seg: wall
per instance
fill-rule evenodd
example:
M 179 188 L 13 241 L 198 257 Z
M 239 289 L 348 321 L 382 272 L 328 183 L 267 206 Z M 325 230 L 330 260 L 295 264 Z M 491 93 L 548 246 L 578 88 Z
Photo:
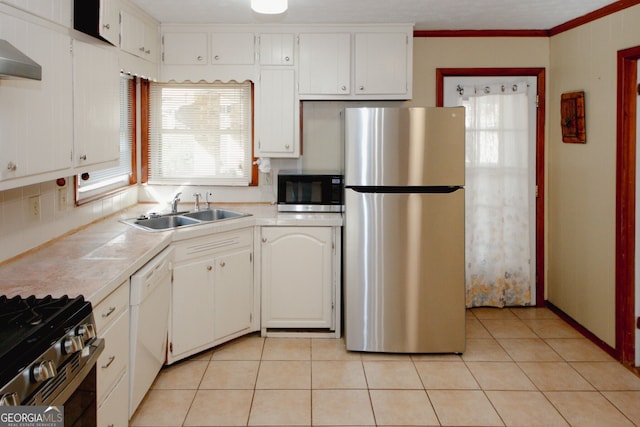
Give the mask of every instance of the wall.
M 640 6 L 635 6 L 553 37 L 550 41 L 550 68 L 552 76 L 548 101 L 549 120 L 548 125 L 548 237 L 547 290 L 549 300 L 611 346 L 615 346 L 615 256 L 616 130 L 617 50 L 640 45 Z M 587 143 L 583 145 L 562 143 L 559 106 L 561 93 L 585 90 L 586 133 Z

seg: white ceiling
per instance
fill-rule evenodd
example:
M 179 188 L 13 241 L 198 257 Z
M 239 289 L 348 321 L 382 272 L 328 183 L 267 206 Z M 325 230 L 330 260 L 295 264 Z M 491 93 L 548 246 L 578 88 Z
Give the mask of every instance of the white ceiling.
M 271 23 L 286 24 L 333 23 L 337 24 L 368 23 L 415 23 L 415 30 L 547 30 L 615 2 L 611 0 L 289 0 L 289 10 L 283 14 L 275 16 L 259 15 L 250 10 L 250 0 L 131 0 L 162 23 L 216 23 L 249 24 Z

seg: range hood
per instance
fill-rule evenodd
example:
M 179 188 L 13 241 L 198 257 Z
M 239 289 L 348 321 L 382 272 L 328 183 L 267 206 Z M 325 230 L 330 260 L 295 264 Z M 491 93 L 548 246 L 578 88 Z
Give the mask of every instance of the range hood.
M 41 66 L 5 40 L 0 39 L 0 78 L 23 78 L 37 80 L 42 80 L 42 71 Z

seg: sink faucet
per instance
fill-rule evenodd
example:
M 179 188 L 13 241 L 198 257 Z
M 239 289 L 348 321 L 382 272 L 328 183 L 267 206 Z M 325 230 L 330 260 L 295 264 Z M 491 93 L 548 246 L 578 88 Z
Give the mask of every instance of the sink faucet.
M 206 193 L 205 191 L 206 209 L 209 210 L 211 209 L 211 205 L 209 200 L 209 196 L 213 196 L 212 192 L 211 191 L 207 191 Z
M 200 198 L 202 197 L 201 193 L 194 193 L 193 195 L 195 198 L 195 205 L 194 209 L 195 211 L 199 211 L 200 209 Z
M 180 200 L 179 196 L 183 193 L 179 192 L 174 196 L 174 197 L 171 203 L 171 213 L 177 213 L 177 205 Z

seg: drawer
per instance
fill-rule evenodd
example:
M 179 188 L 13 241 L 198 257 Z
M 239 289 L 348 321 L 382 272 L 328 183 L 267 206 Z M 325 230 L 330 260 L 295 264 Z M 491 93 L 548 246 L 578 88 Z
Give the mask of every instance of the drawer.
M 97 401 L 100 403 L 107 395 L 123 372 L 128 370 L 129 350 L 129 311 L 127 310 L 101 335 L 105 342 L 105 347 L 97 362 L 96 368 L 97 374 Z
M 97 409 L 97 427 L 124 427 L 128 426 L 128 377 L 128 373 L 125 372 L 114 389 L 104 400 Z
M 102 336 L 104 331 L 106 331 L 113 322 L 123 313 L 128 310 L 129 304 L 129 282 L 125 281 L 113 292 L 109 295 L 101 302 L 93 308 L 93 312 L 98 336 Z
M 214 235 L 186 240 L 175 245 L 174 254 L 174 262 L 189 261 L 199 257 L 212 256 L 229 250 L 253 245 L 253 228 L 242 229 L 242 230 L 223 233 L 218 233 Z

